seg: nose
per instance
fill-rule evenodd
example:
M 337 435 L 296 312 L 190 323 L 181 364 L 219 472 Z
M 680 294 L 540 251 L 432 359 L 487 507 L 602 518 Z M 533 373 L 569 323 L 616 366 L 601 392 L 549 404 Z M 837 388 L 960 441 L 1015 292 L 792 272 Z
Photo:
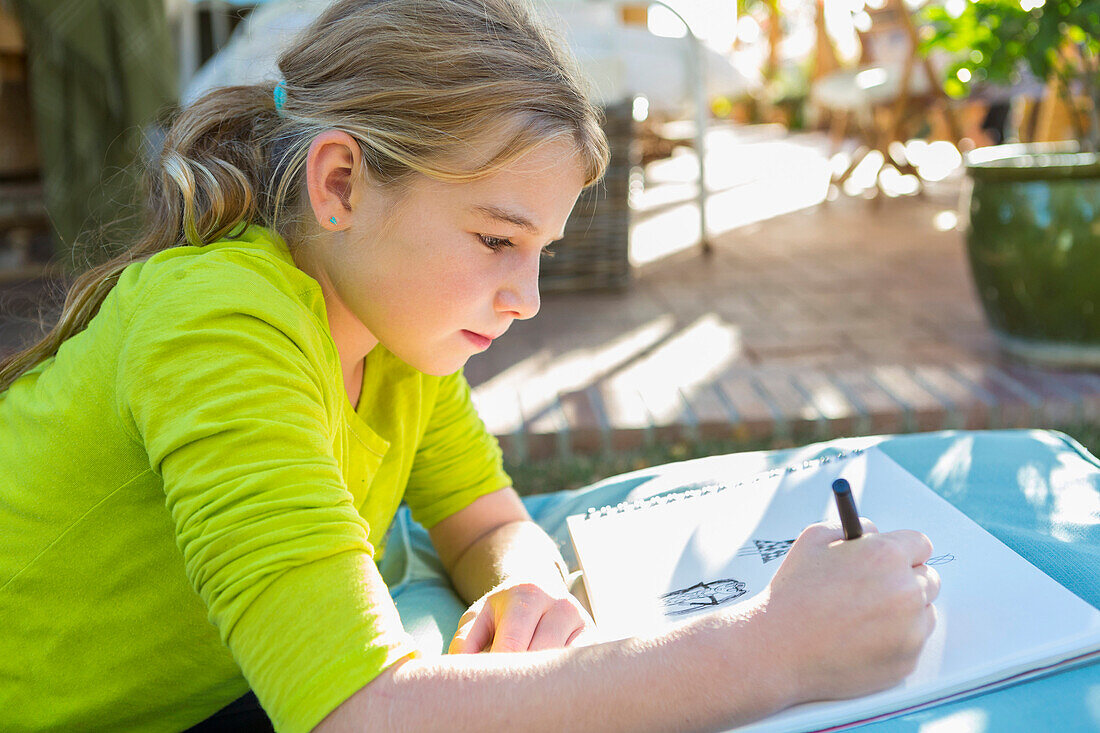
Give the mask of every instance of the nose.
M 539 256 L 537 256 L 512 270 L 509 277 L 502 287 L 498 289 L 495 301 L 495 306 L 498 312 L 511 314 L 514 319 L 521 320 L 530 319 L 538 313 L 541 303 L 538 285 L 539 269 Z

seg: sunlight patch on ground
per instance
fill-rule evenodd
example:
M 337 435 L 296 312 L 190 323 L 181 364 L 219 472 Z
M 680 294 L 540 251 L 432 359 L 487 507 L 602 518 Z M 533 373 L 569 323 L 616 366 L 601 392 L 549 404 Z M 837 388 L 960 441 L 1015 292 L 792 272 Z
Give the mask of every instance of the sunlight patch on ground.
M 472 390 L 472 401 L 490 432 L 499 435 L 515 432 L 522 424 L 522 416 L 515 398 L 520 386 L 540 373 L 552 357 L 548 349 L 541 349 L 534 354 L 505 369 L 487 381 Z
M 500 434 L 514 432 L 522 426 L 524 415 L 520 414 L 515 398 L 519 394 L 528 418 L 549 406 L 557 399 L 557 395 L 586 387 L 601 375 L 609 373 L 651 348 L 671 333 L 675 322 L 672 316 L 664 315 L 603 344 L 566 351 L 555 357 L 549 349 L 544 349 L 496 375 L 473 390 L 473 399 L 480 414 L 493 417 L 493 425 L 487 425 L 491 431 Z
M 473 390 L 475 406 L 483 416 L 491 416 L 490 430 L 498 434 L 512 433 L 522 427 L 524 419 L 531 420 L 553 405 L 558 395 L 586 388 L 603 379 L 618 421 L 630 421 L 629 409 L 638 412 L 633 418 L 639 425 L 648 425 L 650 417 L 637 399 L 616 400 L 618 395 L 645 394 L 645 404 L 657 421 L 673 420 L 684 409 L 679 393 L 668 386 L 672 383 L 689 393 L 711 382 L 716 376 L 742 356 L 740 328 L 709 312 L 677 332 L 672 316 L 662 316 L 605 344 L 566 351 L 555 357 L 549 349 L 543 349 L 500 373 Z
M 631 227 L 629 251 L 629 259 L 632 267 L 638 267 L 664 258 L 697 245 L 700 239 L 700 219 L 697 206 L 693 203 L 679 205 L 637 223 Z
M 607 379 L 610 391 L 635 390 L 646 395 L 646 403 L 657 422 L 669 422 L 683 411 L 683 404 L 675 389 L 670 389 L 669 385 L 676 385 L 685 390 L 692 390 L 711 381 L 742 354 L 740 330 L 737 326 L 724 322 L 717 314 L 708 313 L 666 340 L 650 353 Z
M 707 135 L 707 173 L 708 195 L 706 207 L 708 233 L 713 237 L 733 229 L 813 206 L 823 202 L 827 194 L 831 163 L 823 151 L 811 144 L 784 139 L 760 139 L 730 130 L 715 130 Z M 700 241 L 700 219 L 697 198 L 698 159 L 692 150 L 680 149 L 676 155 L 650 164 L 646 172 L 644 189 L 632 191 L 633 224 L 631 233 L 630 258 L 632 266 L 641 266 L 695 246 Z
M 842 391 L 831 385 L 820 385 L 810 390 L 810 401 L 813 407 L 807 405 L 802 411 L 802 418 L 807 419 L 814 419 L 818 416 L 814 413 L 814 407 L 827 419 L 836 419 L 846 417 L 854 413 Z

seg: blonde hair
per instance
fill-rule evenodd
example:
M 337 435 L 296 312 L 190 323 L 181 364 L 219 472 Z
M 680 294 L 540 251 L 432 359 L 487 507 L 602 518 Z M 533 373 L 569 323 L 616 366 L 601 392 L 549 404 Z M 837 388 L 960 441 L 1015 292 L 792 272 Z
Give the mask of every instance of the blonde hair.
M 382 186 L 400 187 L 416 174 L 447 181 L 470 181 L 489 175 L 541 144 L 556 139 L 572 139 L 588 186 L 600 180 L 611 156 L 598 109 L 588 100 L 570 57 L 518 0 L 341 0 L 327 9 L 278 60 L 286 95 L 281 111 L 274 109 L 274 83 L 214 89 L 181 112 L 169 130 L 158 158 L 144 175 L 145 226 L 130 249 L 80 275 L 68 291 L 58 322 L 42 340 L 0 362 L 0 391 L 7 389 L 16 378 L 56 353 L 60 344 L 86 327 L 126 267 L 174 246 L 202 246 L 223 238 L 240 222 L 261 223 L 292 241 L 304 203 L 304 165 L 311 140 L 324 129 L 343 129 L 360 144 L 364 168 Z M 497 146 L 487 160 L 477 154 L 488 141 Z

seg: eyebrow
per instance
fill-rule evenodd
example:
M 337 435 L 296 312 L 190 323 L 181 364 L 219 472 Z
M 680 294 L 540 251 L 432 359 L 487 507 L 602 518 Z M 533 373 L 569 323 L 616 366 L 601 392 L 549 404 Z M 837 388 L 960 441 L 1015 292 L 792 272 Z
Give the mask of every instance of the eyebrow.
M 497 206 L 489 205 L 477 205 L 473 207 L 474 211 L 492 219 L 509 223 L 519 227 L 532 234 L 538 234 L 538 227 L 528 218 L 522 214 L 505 209 Z M 560 236 L 552 241 L 557 241 L 562 237 Z

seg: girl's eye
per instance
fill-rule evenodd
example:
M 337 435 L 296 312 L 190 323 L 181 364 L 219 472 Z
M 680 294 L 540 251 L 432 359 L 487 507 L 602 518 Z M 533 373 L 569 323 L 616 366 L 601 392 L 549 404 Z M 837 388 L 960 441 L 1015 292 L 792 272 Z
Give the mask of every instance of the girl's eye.
M 479 234 L 478 237 L 483 244 L 493 251 L 499 251 L 506 248 L 514 246 L 514 243 L 507 239 Z
M 478 234 L 478 238 L 484 245 L 495 252 L 500 251 L 506 248 L 514 247 L 516 245 L 509 239 Z M 541 255 L 548 258 L 552 257 L 556 254 L 547 247 L 542 248 Z

